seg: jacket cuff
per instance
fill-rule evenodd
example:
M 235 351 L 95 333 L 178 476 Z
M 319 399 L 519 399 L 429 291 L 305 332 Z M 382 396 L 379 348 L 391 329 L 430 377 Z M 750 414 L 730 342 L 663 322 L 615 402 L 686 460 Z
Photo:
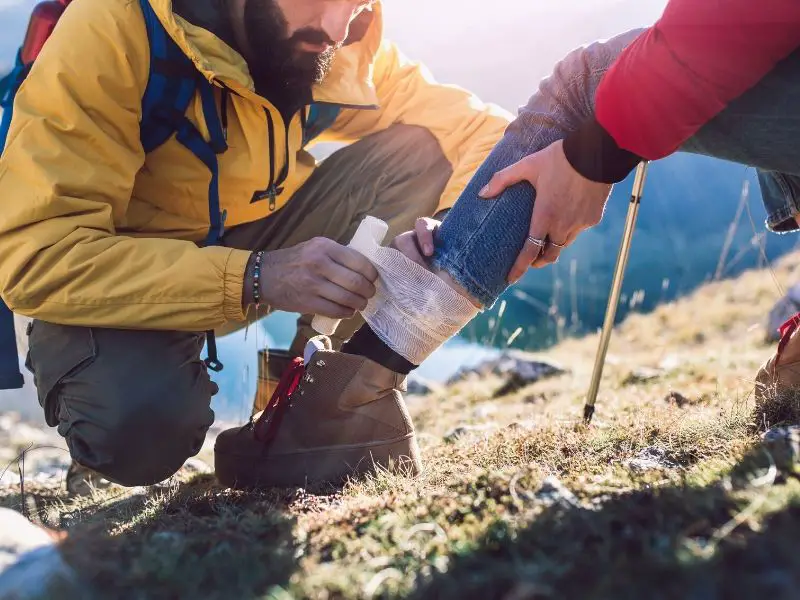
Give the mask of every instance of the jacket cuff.
M 642 159 L 633 153 L 619 147 L 611 135 L 593 117 L 577 130 L 565 138 L 563 144 L 564 153 L 569 163 L 580 175 L 589 180 L 601 183 L 612 184 L 623 181 Z
M 231 250 L 225 264 L 224 281 L 224 297 L 223 312 L 226 321 L 242 322 L 246 319 L 243 304 L 243 290 L 246 268 L 251 252 L 240 250 Z

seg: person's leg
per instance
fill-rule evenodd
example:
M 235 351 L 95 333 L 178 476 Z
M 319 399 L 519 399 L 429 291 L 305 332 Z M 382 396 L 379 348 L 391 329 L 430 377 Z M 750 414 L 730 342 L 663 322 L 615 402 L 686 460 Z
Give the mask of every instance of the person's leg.
M 204 339 L 201 333 L 138 331 L 64 326 L 34 320 L 29 328 L 29 350 L 27 364 L 32 373 L 47 423 L 64 437 L 74 461 L 113 482 L 126 486 L 149 485 L 162 481 L 176 472 L 188 458 L 200 451 L 207 431 L 215 418 L 209 402 L 216 390 L 200 357 Z
M 800 176 L 783 173 L 776 171 L 757 169 L 757 175 L 767 216 L 766 225 L 769 230 L 779 233 L 796 231 L 800 225 Z

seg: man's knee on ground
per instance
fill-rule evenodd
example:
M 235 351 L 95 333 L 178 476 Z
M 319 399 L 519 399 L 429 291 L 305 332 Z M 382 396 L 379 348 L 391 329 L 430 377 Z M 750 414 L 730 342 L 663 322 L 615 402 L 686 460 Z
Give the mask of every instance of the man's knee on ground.
M 101 423 L 84 420 L 74 420 L 64 434 L 73 458 L 83 465 L 98 472 L 110 480 L 125 486 L 151 485 L 166 479 L 175 473 L 188 458 L 197 454 L 201 448 L 208 428 L 213 423 L 213 413 L 209 407 L 209 398 L 199 398 L 192 390 L 164 389 L 155 394 L 150 386 L 134 386 L 120 387 L 110 392 L 118 395 L 114 402 L 114 415 Z

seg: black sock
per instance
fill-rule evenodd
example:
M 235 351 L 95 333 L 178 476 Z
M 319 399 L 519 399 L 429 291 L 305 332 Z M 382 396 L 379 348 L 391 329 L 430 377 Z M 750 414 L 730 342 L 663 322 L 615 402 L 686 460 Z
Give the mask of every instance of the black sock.
M 363 356 L 397 373 L 408 374 L 417 367 L 385 344 L 371 329 L 368 325 L 364 325 L 357 331 L 349 341 L 344 344 L 341 351 L 350 354 Z

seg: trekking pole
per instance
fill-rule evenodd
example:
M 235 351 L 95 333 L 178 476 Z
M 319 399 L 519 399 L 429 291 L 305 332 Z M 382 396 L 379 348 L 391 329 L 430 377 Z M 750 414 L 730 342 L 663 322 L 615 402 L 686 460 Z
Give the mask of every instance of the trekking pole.
M 645 182 L 649 162 L 641 162 L 637 168 L 633 184 L 631 197 L 621 243 L 613 277 L 604 323 L 602 330 L 591 381 L 584 410 L 584 420 L 586 424 L 590 423 L 595 411 L 595 405 L 606 357 L 619 303 L 623 281 L 629 257 L 632 238 L 637 219 Z

